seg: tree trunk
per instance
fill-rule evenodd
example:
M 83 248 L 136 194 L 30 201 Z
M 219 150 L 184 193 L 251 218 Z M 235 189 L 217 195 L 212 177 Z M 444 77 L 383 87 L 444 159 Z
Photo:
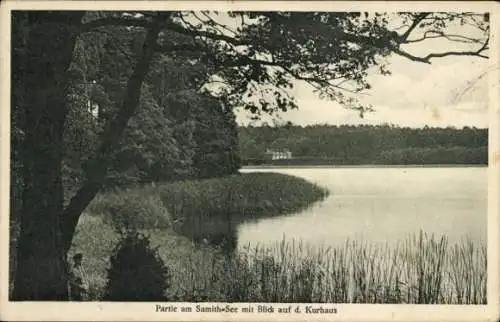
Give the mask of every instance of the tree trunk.
M 71 62 L 76 36 L 71 31 L 70 25 L 79 22 L 83 16 L 83 12 L 59 12 L 55 13 L 39 12 L 22 13 L 18 12 L 13 15 L 25 15 L 27 24 L 26 38 L 22 48 L 17 48 L 18 53 L 13 53 L 13 64 L 15 68 L 12 76 L 18 80 L 19 88 L 15 89 L 13 108 L 19 108 L 23 114 L 22 129 L 25 135 L 22 148 L 24 188 L 22 194 L 22 209 L 20 215 L 20 229 L 17 248 L 17 266 L 15 274 L 13 300 L 68 300 L 66 260 L 62 245 L 60 219 L 63 209 L 62 169 L 63 129 L 67 110 L 65 95 L 68 82 L 66 72 Z M 22 95 L 22 100 L 16 101 Z
M 75 28 L 69 28 L 79 22 L 83 16 L 82 12 L 66 13 L 28 13 L 29 32 L 26 40 L 24 54 L 13 53 L 13 63 L 16 67 L 19 88 L 15 89 L 13 98 L 20 98 L 13 106 L 21 109 L 24 115 L 23 129 L 25 134 L 22 150 L 24 187 L 17 252 L 17 267 L 15 275 L 13 300 L 68 300 L 67 281 L 68 275 L 66 259 L 80 215 L 99 190 L 106 175 L 109 156 L 121 137 L 128 121 L 138 106 L 142 84 L 146 76 L 156 45 L 156 40 L 160 29 L 155 23 L 150 27 L 144 44 L 143 51 L 127 84 L 126 95 L 116 117 L 106 125 L 97 154 L 89 161 L 86 181 L 64 210 L 62 181 L 63 133 L 65 117 L 68 111 L 65 100 L 66 89 L 68 84 L 67 70 L 71 62 L 76 39 Z

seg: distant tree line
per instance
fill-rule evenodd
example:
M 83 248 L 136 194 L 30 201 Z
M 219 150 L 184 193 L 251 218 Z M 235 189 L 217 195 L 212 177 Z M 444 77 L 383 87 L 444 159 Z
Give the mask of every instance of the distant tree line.
M 290 123 L 279 127 L 263 126 L 251 126 L 239 127 L 240 154 L 243 164 L 260 164 L 264 163 L 283 164 L 432 164 L 487 164 L 488 130 L 472 127 L 465 127 L 460 129 L 451 127 L 443 128 L 433 128 L 429 127 L 417 128 L 400 127 L 388 125 L 371 126 L 367 125 L 353 126 L 349 125 L 335 126 L 326 125 L 298 126 Z M 292 152 L 293 159 L 289 160 L 271 160 L 265 155 L 266 149 L 275 150 L 282 150 L 286 149 Z

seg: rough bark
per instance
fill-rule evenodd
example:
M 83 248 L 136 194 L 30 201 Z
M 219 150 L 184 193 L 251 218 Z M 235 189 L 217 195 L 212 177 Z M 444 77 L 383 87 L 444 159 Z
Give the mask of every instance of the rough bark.
M 67 110 L 65 95 L 67 84 L 66 72 L 71 62 L 76 36 L 71 31 L 71 25 L 80 21 L 84 13 L 72 12 L 44 13 L 32 12 L 13 14 L 24 15 L 26 26 L 26 36 L 23 48 L 13 55 L 13 64 L 16 68 L 13 78 L 17 78 L 18 92 L 14 96 L 13 108 L 19 108 L 23 116 L 22 128 L 24 135 L 22 150 L 24 187 L 22 193 L 22 209 L 20 213 L 20 229 L 17 247 L 17 266 L 15 275 L 13 300 L 64 300 L 68 298 L 66 282 L 66 260 L 62 245 L 60 219 L 63 209 L 63 194 L 61 169 L 63 128 Z M 16 101 L 22 95 L 22 100 Z

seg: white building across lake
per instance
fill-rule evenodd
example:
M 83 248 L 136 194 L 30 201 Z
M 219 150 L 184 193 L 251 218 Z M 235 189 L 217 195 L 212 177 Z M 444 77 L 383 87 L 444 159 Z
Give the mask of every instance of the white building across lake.
M 287 159 L 291 159 L 292 157 L 292 152 L 286 149 L 282 150 L 273 150 L 267 149 L 265 155 L 266 153 L 266 157 L 272 160 L 278 160 Z

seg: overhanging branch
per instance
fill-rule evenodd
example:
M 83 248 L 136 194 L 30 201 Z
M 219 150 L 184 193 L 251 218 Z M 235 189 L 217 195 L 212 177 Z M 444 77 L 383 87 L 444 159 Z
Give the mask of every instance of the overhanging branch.
M 360 94 L 358 91 L 347 88 L 340 86 L 343 81 L 341 83 L 337 84 L 332 83 L 331 80 L 340 79 L 344 77 L 344 76 L 333 78 L 329 80 L 323 78 L 312 76 L 305 76 L 294 70 L 281 64 L 274 61 L 270 61 L 248 57 L 249 56 L 241 56 L 236 59 L 224 62 L 216 62 L 218 66 L 226 68 L 245 66 L 257 66 L 255 65 L 268 66 L 278 68 L 289 74 L 293 78 L 304 81 L 318 89 L 325 88 L 336 88 L 336 89 L 354 94 Z
M 429 39 L 444 38 L 450 41 L 456 42 L 469 43 L 478 43 L 482 42 L 479 39 L 465 36 L 456 34 L 448 34 L 441 31 L 435 30 L 427 30 L 422 37 L 416 39 L 408 40 L 407 40 L 403 43 L 412 43 L 421 42 L 426 40 Z
M 229 36 L 223 33 L 196 29 L 196 27 L 187 28 L 168 19 L 158 22 L 158 24 L 162 29 L 167 29 L 176 33 L 193 37 L 204 38 L 218 41 L 222 41 L 234 46 L 247 46 L 252 44 L 252 40 L 241 39 L 236 36 Z M 98 19 L 79 25 L 78 30 L 80 32 L 88 32 L 104 26 L 124 26 L 147 27 L 151 24 L 147 19 L 127 18 L 108 17 L 104 18 Z M 339 42 L 344 41 L 350 42 L 356 44 L 378 48 L 382 48 L 386 46 L 386 39 L 382 38 L 382 39 L 344 32 L 337 31 L 335 41 Z M 416 27 L 410 28 L 407 32 L 408 33 Z
M 441 58 L 451 56 L 470 56 L 482 58 L 486 59 L 490 58 L 483 53 L 489 49 L 489 37 L 484 43 L 478 50 L 472 51 L 449 51 L 438 53 L 431 53 L 425 56 L 421 57 L 413 55 L 399 48 L 393 49 L 393 52 L 401 56 L 417 62 L 421 62 L 429 64 L 431 63 L 431 59 L 436 58 Z
M 234 37 L 228 36 L 223 34 L 200 30 L 188 29 L 176 23 L 169 20 L 166 20 L 155 23 L 162 29 L 166 29 L 185 35 L 199 37 L 204 37 L 215 40 L 224 41 L 235 46 L 248 45 L 248 43 Z M 94 29 L 106 26 L 120 26 L 141 27 L 145 28 L 151 25 L 151 22 L 144 19 L 107 17 L 99 19 L 78 25 L 78 32 L 88 32 Z

